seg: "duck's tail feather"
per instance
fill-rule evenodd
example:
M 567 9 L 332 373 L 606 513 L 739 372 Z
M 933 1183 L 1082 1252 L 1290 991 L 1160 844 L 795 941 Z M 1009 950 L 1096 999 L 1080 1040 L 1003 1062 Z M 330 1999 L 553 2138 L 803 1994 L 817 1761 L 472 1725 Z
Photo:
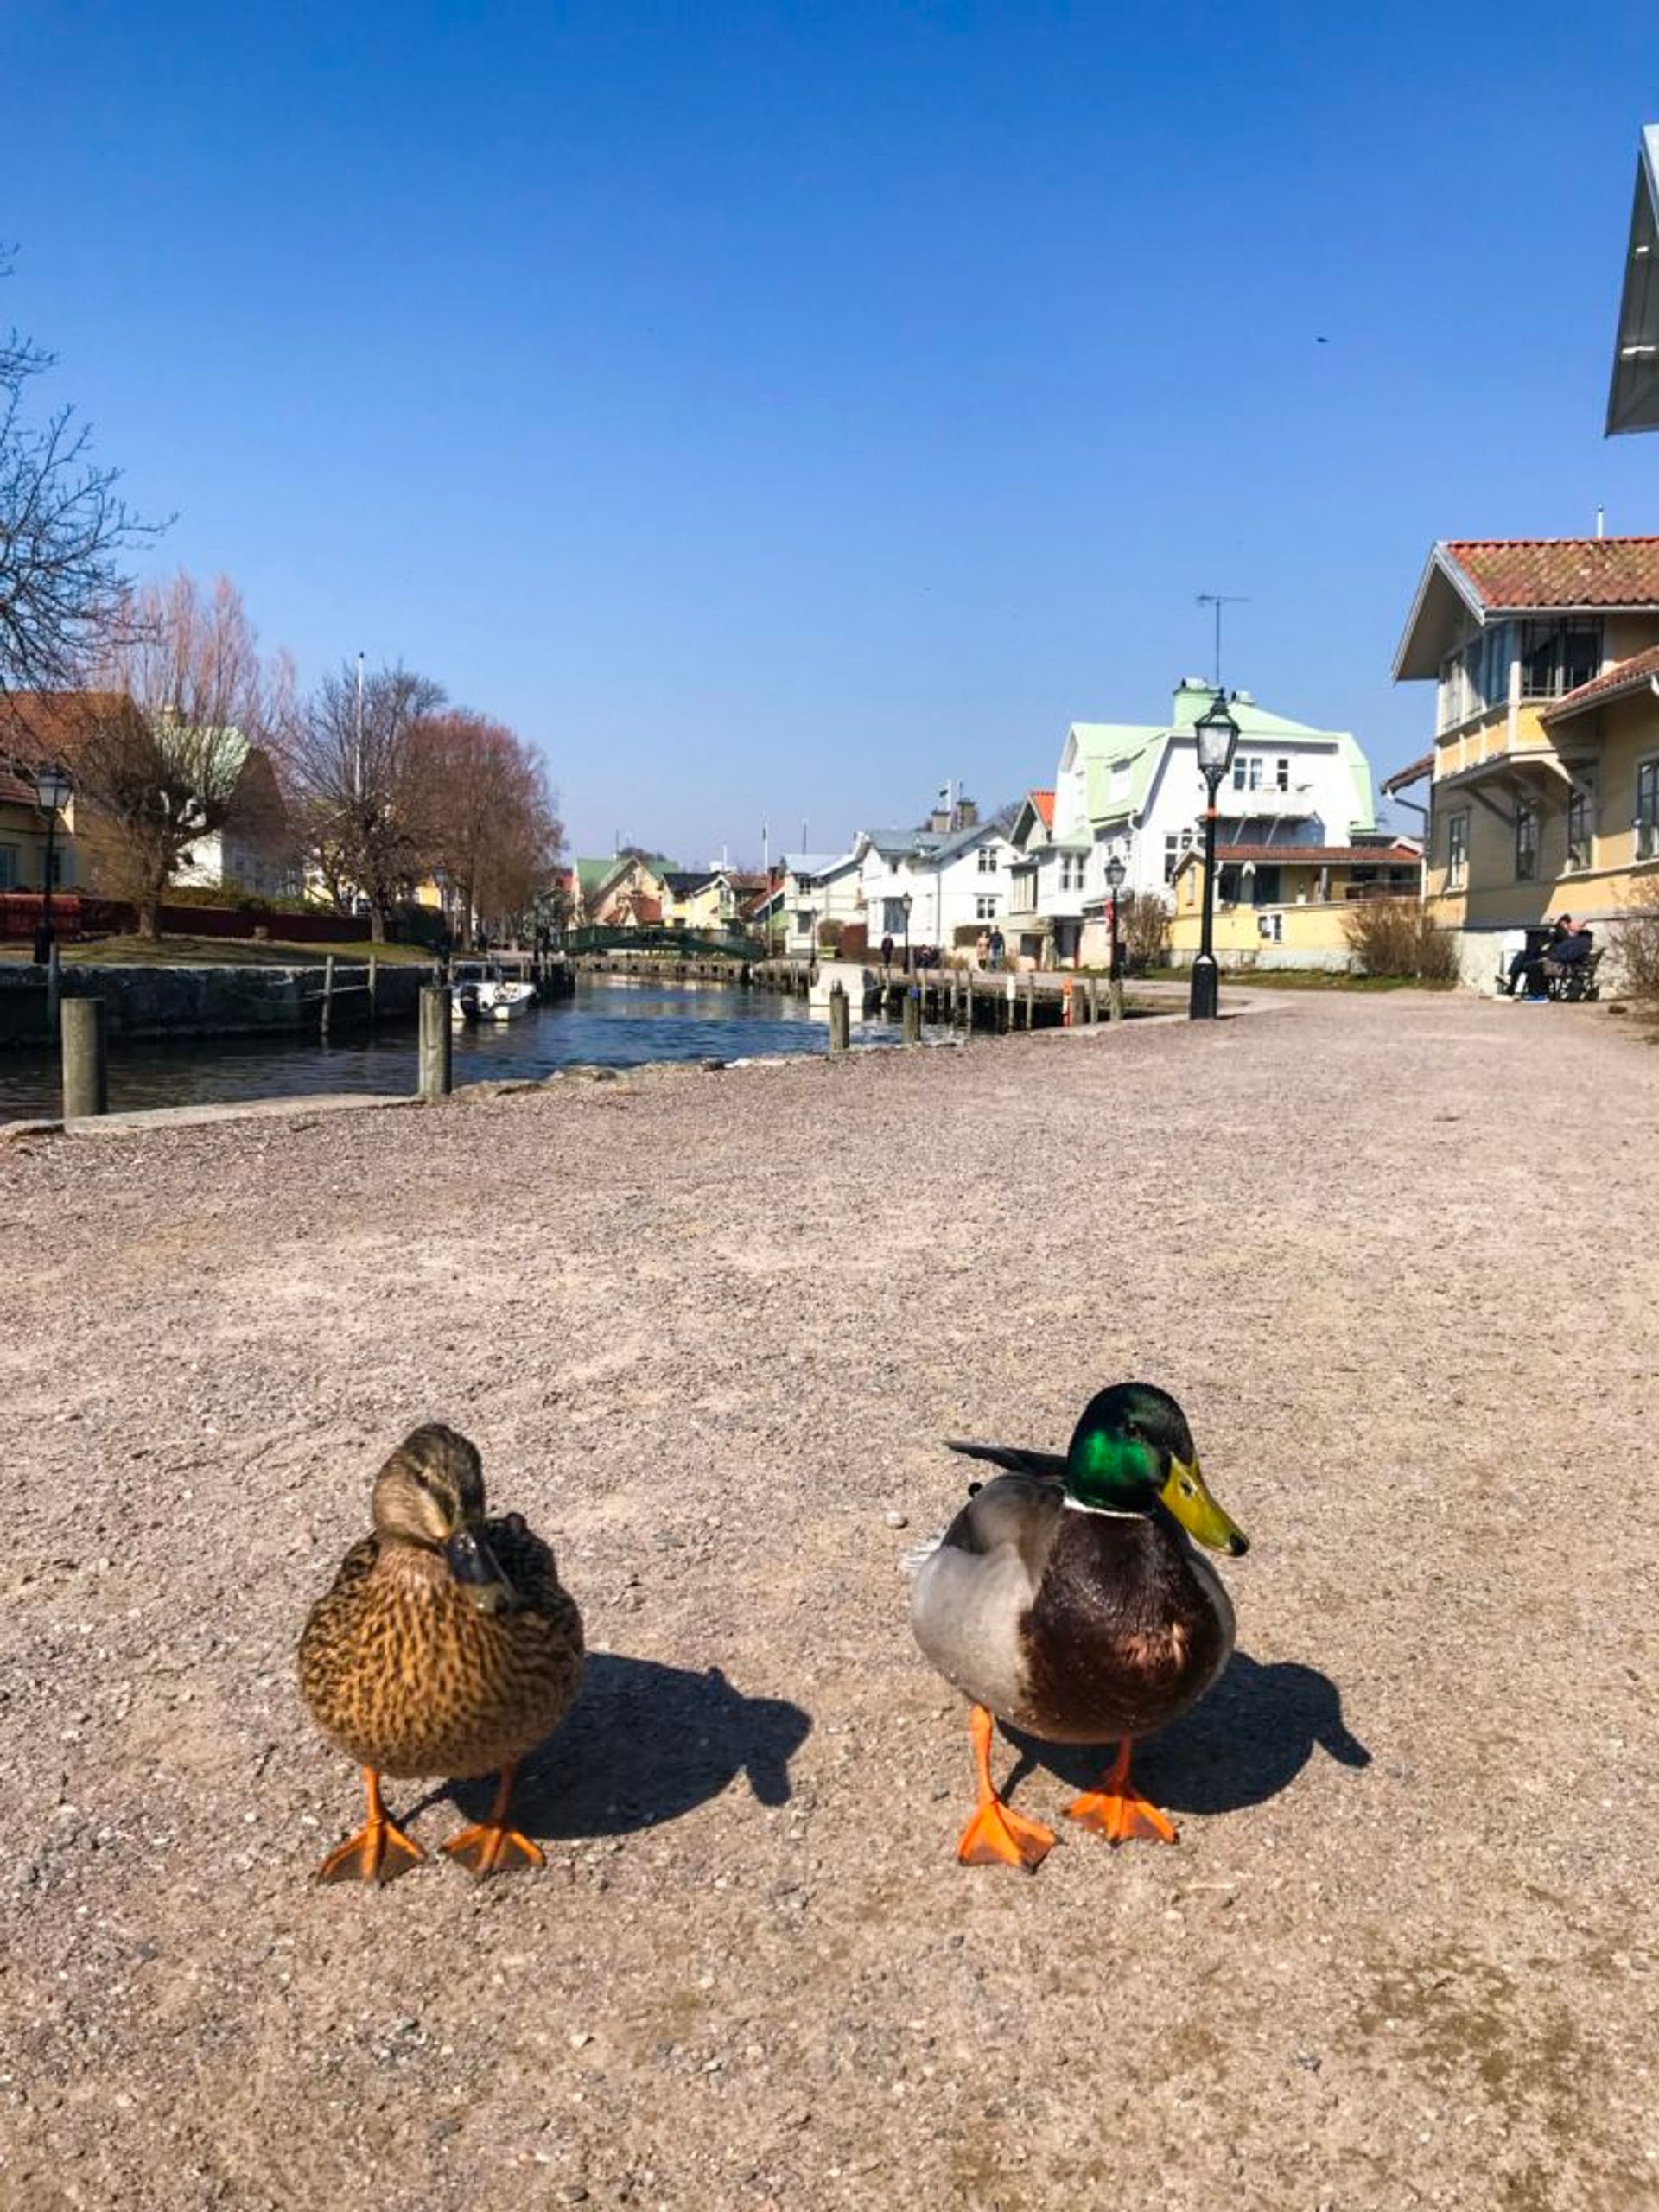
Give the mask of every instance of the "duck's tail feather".
M 1065 1455 L 1029 1449 L 957 1440 L 945 1440 L 947 1448 L 958 1454 L 991 1463 L 1008 1471 L 1025 1474 L 1044 1479 L 1063 1480 L 1067 1463 Z

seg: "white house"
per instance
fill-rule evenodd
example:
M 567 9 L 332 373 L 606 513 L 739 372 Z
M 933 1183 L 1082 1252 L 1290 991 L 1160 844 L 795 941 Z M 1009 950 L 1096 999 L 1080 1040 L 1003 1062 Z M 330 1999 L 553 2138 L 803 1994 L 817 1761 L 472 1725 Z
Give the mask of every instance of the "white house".
M 784 950 L 791 957 L 810 958 L 819 947 L 821 925 L 828 922 L 845 923 L 863 919 L 857 849 L 840 854 L 786 853 L 782 856 L 783 876 L 780 898 Z
M 936 948 L 944 954 L 971 944 L 982 930 L 1007 929 L 1011 913 L 1015 850 L 1007 829 L 976 819 L 970 803 L 956 809 L 959 826 L 947 830 L 865 831 L 855 842 L 869 944 L 874 947 L 889 935 L 897 947 Z
M 1107 957 L 1105 866 L 1115 853 L 1125 862 L 1124 897 L 1138 892 L 1167 897 L 1179 859 L 1201 839 L 1205 791 L 1197 764 L 1195 723 L 1215 700 L 1213 686 L 1189 677 L 1175 690 L 1170 719 L 1165 725 L 1072 724 L 1062 747 L 1046 838 L 1039 841 L 1021 810 L 1026 865 L 1034 854 L 1040 879 L 1046 854 L 1052 854 L 1046 894 L 1021 921 L 1037 937 L 1052 936 L 1056 958 L 1094 963 Z M 1230 774 L 1218 793 L 1217 855 L 1228 845 L 1351 845 L 1376 836 L 1369 765 L 1351 733 L 1319 729 L 1268 712 L 1242 691 L 1229 701 L 1240 733 Z M 1081 885 L 1076 882 L 1077 857 L 1083 858 Z

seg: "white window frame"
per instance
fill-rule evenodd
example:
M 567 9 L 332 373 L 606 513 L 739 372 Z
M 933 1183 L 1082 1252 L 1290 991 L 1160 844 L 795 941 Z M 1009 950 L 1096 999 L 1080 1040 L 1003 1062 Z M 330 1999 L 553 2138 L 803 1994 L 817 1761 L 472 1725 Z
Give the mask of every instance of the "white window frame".
M 1535 882 L 1538 879 L 1540 810 L 1537 801 L 1523 799 L 1517 802 L 1515 817 L 1513 858 L 1516 882 Z M 1523 824 L 1529 830 L 1530 836 L 1523 837 Z
M 995 893 L 980 893 L 976 896 L 976 920 L 982 922 L 995 921 L 997 918 L 999 900 Z
M 1256 792 L 1262 789 L 1263 760 L 1262 754 L 1253 753 L 1236 755 L 1232 770 L 1232 789 L 1236 792 Z
M 977 853 L 977 871 L 980 874 L 996 874 L 998 866 L 997 855 L 995 847 L 981 846 Z
M 1471 824 L 1471 810 L 1464 808 L 1447 816 L 1447 850 L 1446 889 L 1449 893 L 1465 890 L 1467 883 L 1470 837 Z
M 1578 874 L 1592 870 L 1595 864 L 1595 849 L 1598 830 L 1599 779 L 1595 766 L 1587 766 L 1576 772 L 1567 797 L 1565 824 L 1566 843 L 1565 873 Z M 1580 830 L 1575 841 L 1575 819 Z
M 1659 858 L 1659 753 L 1637 760 L 1635 773 L 1636 807 L 1633 820 L 1632 853 L 1634 861 L 1640 861 Z M 1643 785 L 1647 785 L 1645 811 L 1643 803 Z

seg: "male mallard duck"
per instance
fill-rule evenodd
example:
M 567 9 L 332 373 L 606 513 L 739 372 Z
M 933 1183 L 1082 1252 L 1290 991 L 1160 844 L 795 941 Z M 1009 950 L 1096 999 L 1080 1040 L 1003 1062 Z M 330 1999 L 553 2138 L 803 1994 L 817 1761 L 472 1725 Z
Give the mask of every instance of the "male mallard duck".
M 1066 1455 L 956 1441 L 950 1448 L 1007 1470 L 977 1491 L 917 1564 L 912 1604 L 913 1632 L 931 1664 L 974 1702 L 970 1725 L 979 1778 L 979 1805 L 957 1847 L 962 1861 L 1037 1866 L 1055 1841 L 1053 1832 L 1014 1813 L 997 1796 L 989 1772 L 994 1715 L 1045 1740 L 1077 1745 L 1118 1740 L 1117 1757 L 1099 1786 L 1065 1809 L 1116 1843 L 1141 1834 L 1174 1842 L 1174 1826 L 1129 1783 L 1132 1743 L 1187 1712 L 1219 1676 L 1233 1649 L 1234 1612 L 1221 1580 L 1181 1533 L 1238 1557 L 1248 1541 L 1205 1489 L 1185 1417 L 1171 1395 L 1150 1384 L 1126 1383 L 1100 1391 L 1084 1411 Z
M 516 1514 L 487 1521 L 479 1455 L 468 1440 L 437 1423 L 414 1431 L 384 1464 L 372 1489 L 372 1531 L 347 1552 L 331 1589 L 312 1609 L 298 1648 L 301 1693 L 324 1734 L 364 1768 L 368 1813 L 363 1830 L 327 1855 L 320 1878 L 379 1878 L 389 1850 L 418 1862 L 426 1854 L 390 1821 L 379 1796 L 381 1775 L 478 1777 L 500 1770 L 499 1790 L 487 1819 L 451 1839 L 445 1850 L 485 1875 L 518 1852 L 533 1865 L 543 1863 L 539 1847 L 505 1823 L 516 1764 L 559 1724 L 575 1697 L 583 1666 L 580 1611 L 559 1583 L 553 1554 Z

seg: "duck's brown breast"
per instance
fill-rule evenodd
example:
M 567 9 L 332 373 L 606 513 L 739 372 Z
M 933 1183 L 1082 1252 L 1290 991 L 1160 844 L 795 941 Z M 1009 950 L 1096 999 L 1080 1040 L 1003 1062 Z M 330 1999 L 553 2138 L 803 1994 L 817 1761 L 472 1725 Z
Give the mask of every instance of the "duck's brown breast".
M 1034 1601 L 1021 1623 L 1027 1707 L 1023 1725 L 1052 1741 L 1090 1742 L 1145 1734 L 1175 1719 L 1202 1695 L 1226 1661 L 1231 1644 L 1231 1619 L 1220 1617 L 1179 1541 L 1144 1516 L 1110 1516 L 1066 1511 Z

